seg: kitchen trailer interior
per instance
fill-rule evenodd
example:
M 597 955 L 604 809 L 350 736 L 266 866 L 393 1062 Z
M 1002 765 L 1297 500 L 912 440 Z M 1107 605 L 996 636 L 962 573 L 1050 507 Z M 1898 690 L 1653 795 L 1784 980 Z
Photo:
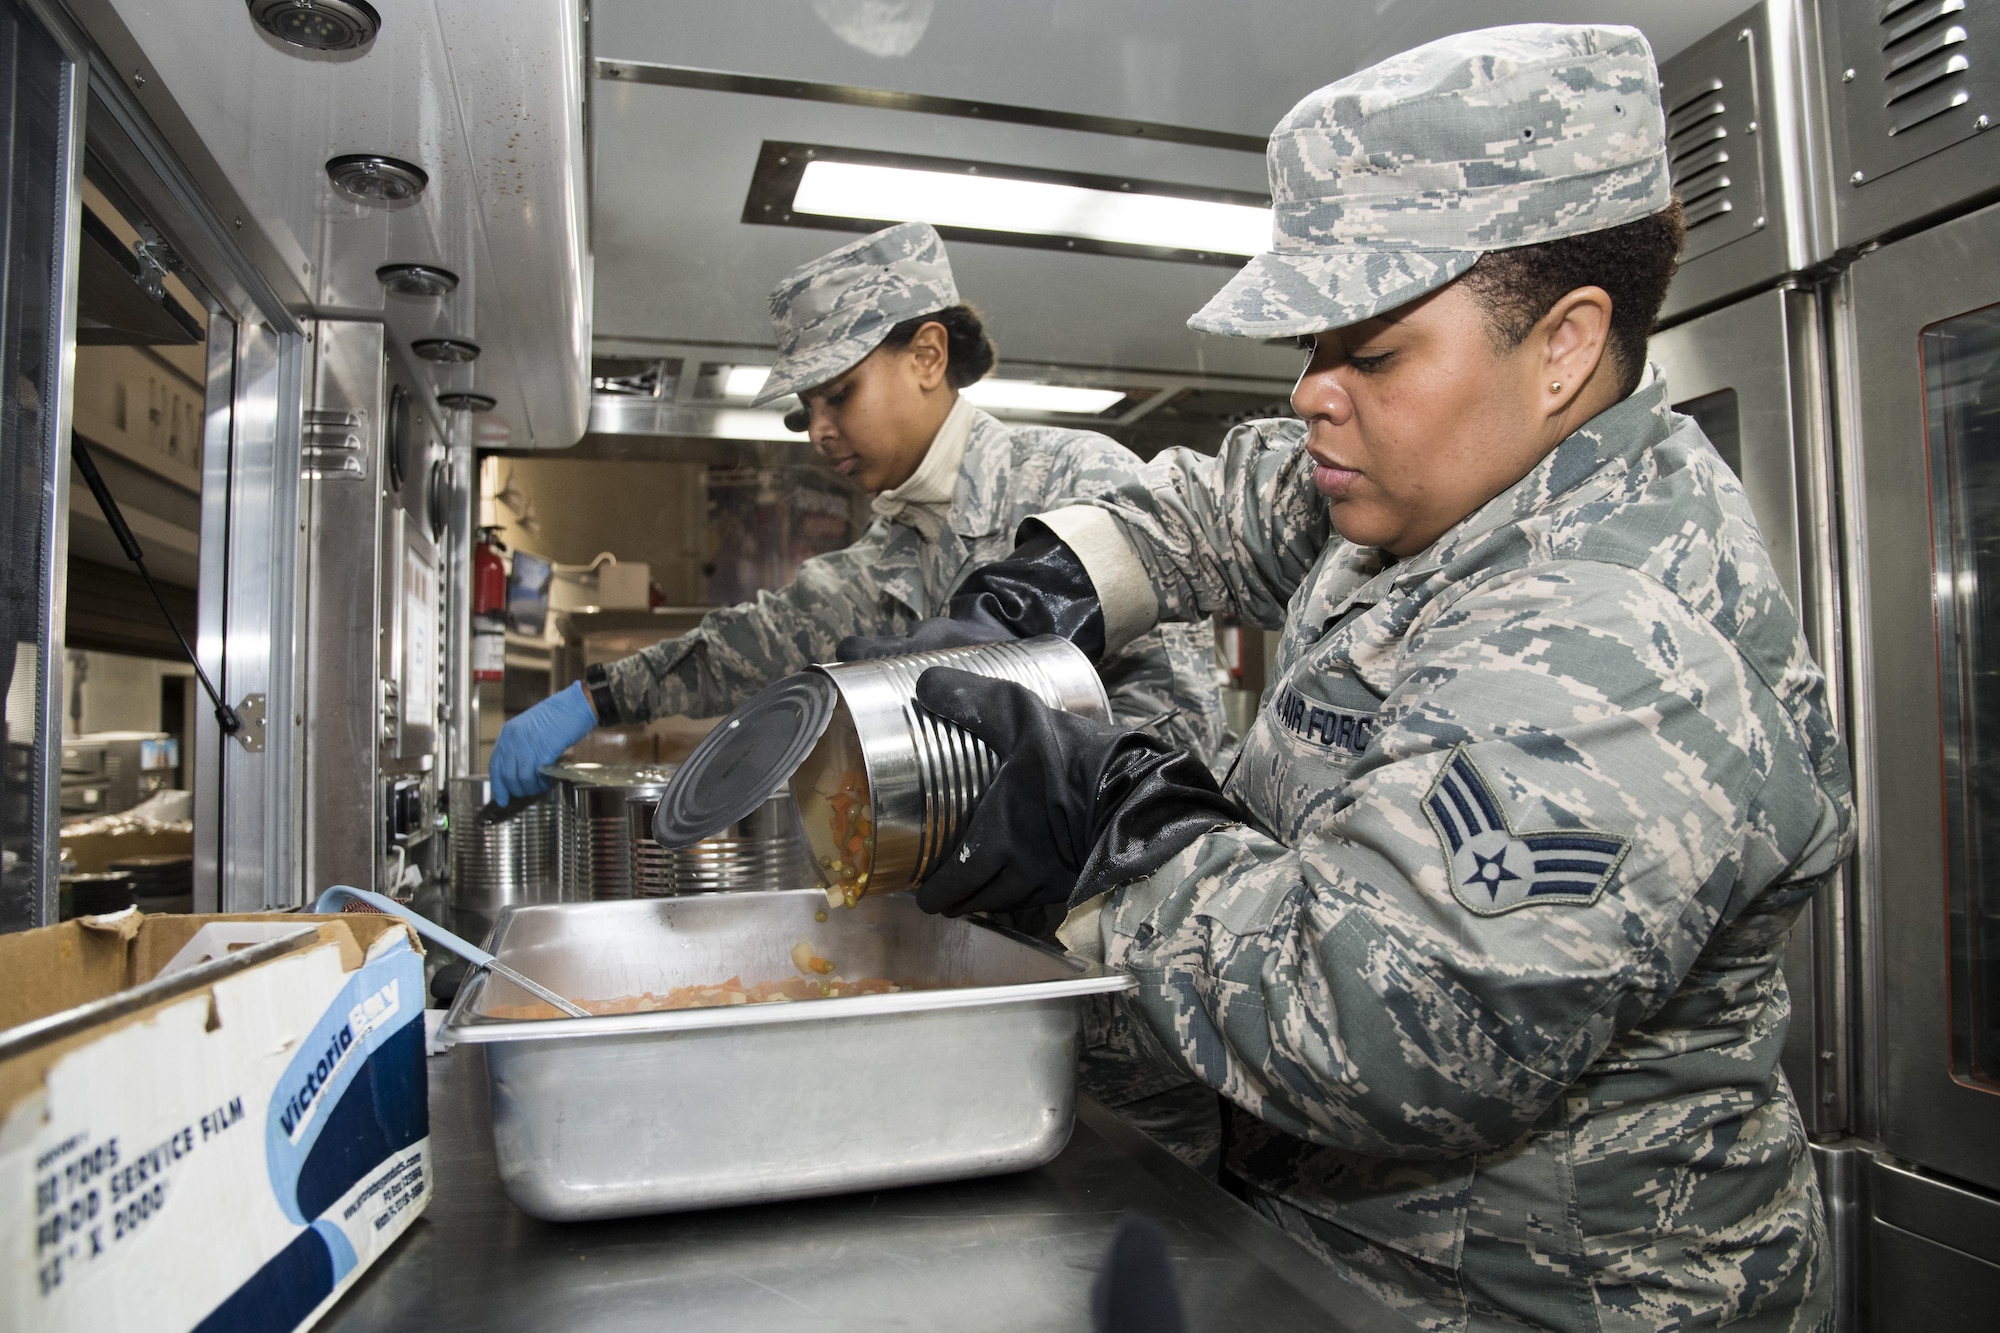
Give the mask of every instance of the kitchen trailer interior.
M 0 231 L 0 622 L 5 680 L 0 931 L 53 925 L 106 878 L 65 825 L 182 791 L 163 845 L 187 863 L 186 911 L 227 914 L 308 907 L 336 883 L 382 893 L 477 932 L 536 888 L 472 863 L 486 763 L 501 723 L 604 663 L 692 627 L 704 612 L 783 585 L 804 559 L 847 545 L 870 520 L 867 498 L 825 470 L 785 409 L 751 406 L 775 355 L 765 294 L 788 268 L 891 221 L 933 220 L 1001 352 L 973 398 L 1004 421 L 1099 430 L 1147 457 L 1174 445 L 1212 452 L 1233 423 L 1287 413 L 1298 355 L 1286 344 L 1195 336 L 1184 323 L 1268 233 L 1267 131 L 1298 95 L 1473 20 L 1449 1 L 1031 4 L 912 0 L 451 0 L 373 7 L 354 0 L 0 0 Z M 1740 480 L 1832 692 L 1853 765 L 1860 845 L 1807 907 L 1784 953 L 1793 1010 L 1783 1063 L 1813 1141 L 1841 1329 L 1989 1328 L 2000 1305 L 2000 865 L 2000 693 L 2000 537 L 2000 10 L 1976 0 L 1655 0 L 1600 8 L 1507 0 L 1480 7 L 1477 23 L 1607 20 L 1642 27 L 1660 58 L 1672 178 L 1690 230 L 1650 357 Z M 576 753 L 545 874 L 565 899 L 646 896 L 657 853 L 625 807 L 702 738 L 707 723 L 676 719 L 602 730 Z M 1065 1176 L 983 1199 L 1029 1249 L 1064 1243 L 1035 1229 L 1048 1195 L 1102 1187 L 1131 1206 L 1201 1214 L 1150 1146 L 1091 1109 Z M 459 1126 L 441 1144 L 440 1220 L 504 1231 L 507 1261 L 567 1284 L 589 1247 L 508 1221 L 490 1152 Z M 1262 1274 L 1273 1321 L 1340 1307 L 1273 1237 L 1207 1223 L 1190 1263 Z M 391 1255 L 324 1327 L 387 1327 L 400 1309 L 444 1310 L 445 1264 Z M 1256 627 L 1218 623 L 1216 669 L 1239 732 L 1257 707 L 1268 643 Z M 489 1117 L 462 1049 L 431 1094 L 439 1114 Z M 702 1241 L 704 1263 L 754 1263 L 740 1218 Z M 916 1267 L 949 1250 L 914 1222 L 893 1237 Z M 1394 1326 L 1353 1303 L 1351 1327 Z M 623 1276 L 666 1302 L 657 1274 Z M 99 505 L 85 459 L 123 518 Z

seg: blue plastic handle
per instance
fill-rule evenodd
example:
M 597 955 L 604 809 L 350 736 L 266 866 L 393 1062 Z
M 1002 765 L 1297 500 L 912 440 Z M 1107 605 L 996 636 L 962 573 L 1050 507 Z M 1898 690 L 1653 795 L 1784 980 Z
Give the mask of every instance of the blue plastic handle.
M 344 885 L 336 885 L 327 889 L 314 904 L 315 914 L 337 914 L 345 901 L 358 901 L 383 913 L 405 920 L 424 938 L 482 968 L 495 964 L 494 956 L 426 918 L 380 894 Z

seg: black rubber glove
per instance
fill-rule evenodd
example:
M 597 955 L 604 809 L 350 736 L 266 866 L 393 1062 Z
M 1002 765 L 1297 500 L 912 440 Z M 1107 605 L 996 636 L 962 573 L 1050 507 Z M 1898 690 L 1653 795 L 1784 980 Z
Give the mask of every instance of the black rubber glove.
M 1104 651 L 1104 621 L 1096 589 L 1070 548 L 1046 529 L 1038 529 L 1005 559 L 976 569 L 960 584 L 948 603 L 946 616 L 921 620 L 907 636 L 851 636 L 838 643 L 835 654 L 843 662 L 1051 635 L 1063 637 L 1098 662 Z
M 932 667 L 919 678 L 915 697 L 928 710 L 976 735 L 1001 757 L 1000 766 L 969 817 L 957 843 L 916 891 L 922 909 L 954 915 L 970 911 L 998 912 L 1051 904 L 1077 905 L 1120 884 L 1149 874 L 1204 833 L 1243 818 L 1201 762 L 1158 739 L 1050 708 L 1023 686 L 947 667 Z

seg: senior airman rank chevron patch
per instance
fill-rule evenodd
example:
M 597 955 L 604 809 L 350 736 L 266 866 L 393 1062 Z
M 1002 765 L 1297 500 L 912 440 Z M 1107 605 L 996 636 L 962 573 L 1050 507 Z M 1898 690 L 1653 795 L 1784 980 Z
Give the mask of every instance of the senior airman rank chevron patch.
M 1468 909 L 1480 915 L 1495 915 L 1538 903 L 1589 904 L 1597 899 L 1627 852 L 1629 840 L 1582 829 L 1563 829 L 1516 833 L 1489 784 L 1462 746 L 1454 749 L 1423 800 L 1424 812 L 1439 836 L 1455 897 Z

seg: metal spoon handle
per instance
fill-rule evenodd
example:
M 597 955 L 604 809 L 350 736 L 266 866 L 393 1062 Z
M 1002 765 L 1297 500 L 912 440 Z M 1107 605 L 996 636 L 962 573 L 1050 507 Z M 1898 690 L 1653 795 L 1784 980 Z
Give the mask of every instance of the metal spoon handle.
M 412 926 L 420 936 L 465 959 L 476 967 L 489 970 L 557 1008 L 570 1017 L 587 1018 L 593 1016 L 589 1012 L 500 962 L 491 954 L 441 926 L 382 895 L 345 885 L 336 885 L 327 889 L 315 903 L 314 913 L 324 914 L 340 912 L 344 903 L 352 902 L 365 909 L 400 918 Z
M 558 1009 L 568 1016 L 584 1018 L 592 1017 L 591 1013 L 558 994 L 495 959 L 484 964 L 485 969 Z

